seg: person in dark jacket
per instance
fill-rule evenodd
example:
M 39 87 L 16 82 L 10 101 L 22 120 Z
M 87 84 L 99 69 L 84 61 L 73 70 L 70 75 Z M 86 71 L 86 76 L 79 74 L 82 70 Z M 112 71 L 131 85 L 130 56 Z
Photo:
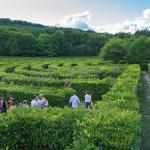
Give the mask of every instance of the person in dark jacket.
M 4 100 L 3 102 L 3 112 L 6 113 L 7 113 L 7 104 Z
M 0 97 L 0 112 L 3 113 L 7 113 L 7 104 L 4 100 L 3 97 Z
M 3 113 L 4 109 L 3 111 L 3 99 L 4 98 L 0 97 L 0 113 Z

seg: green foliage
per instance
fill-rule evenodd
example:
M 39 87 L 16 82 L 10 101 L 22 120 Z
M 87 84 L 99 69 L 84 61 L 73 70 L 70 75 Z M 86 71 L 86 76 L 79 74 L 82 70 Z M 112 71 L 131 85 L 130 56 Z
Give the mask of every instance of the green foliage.
M 0 115 L 0 122 L 1 120 L 0 129 L 0 149 L 6 149 L 6 148 L 14 150 L 19 150 L 22 148 L 33 150 L 44 147 L 55 150 L 65 149 L 65 147 L 71 143 L 72 143 L 73 135 L 73 131 L 75 127 L 76 129 L 76 124 L 77 120 L 79 120 L 83 119 L 86 115 L 86 111 L 84 110 L 78 110 L 78 111 L 65 108 L 66 109 L 52 108 L 43 110 L 29 109 L 17 108 L 19 109 L 15 109 L 13 112 L 6 114 L 8 115 Z
M 139 105 L 138 101 L 137 92 L 138 83 L 140 75 L 140 69 L 138 65 L 130 65 L 124 73 L 118 78 L 116 82 L 113 86 L 106 94 L 101 97 L 103 97 L 102 102 L 102 103 L 106 104 L 106 107 L 116 107 L 122 109 L 137 110 L 139 109 Z M 99 108 L 99 103 L 101 106 L 101 103 L 98 102 L 97 105 Z
M 50 60 L 47 58 L 26 58 L 23 60 L 19 58 L 14 58 L 8 57 L 2 58 L 0 63 L 1 67 L 0 72 L 0 91 L 2 95 L 6 98 L 11 95 L 15 97 L 17 104 L 21 102 L 26 99 L 30 102 L 34 94 L 40 94 L 40 93 L 44 94 L 49 101 L 50 106 L 56 106 L 63 107 L 67 105 L 71 95 L 72 95 L 73 91 L 77 91 L 78 95 L 82 101 L 84 98 L 85 91 L 89 90 L 92 94 L 93 102 L 101 99 L 102 95 L 106 93 L 110 89 L 114 82 L 116 77 L 123 71 L 126 66 L 122 66 L 118 64 L 114 65 L 106 62 L 106 64 L 97 58 L 62 58 L 64 59 L 58 58 L 54 58 Z M 92 66 L 85 66 L 90 61 L 94 62 Z M 105 73 L 100 77 L 99 73 L 101 72 Z
M 114 38 L 112 39 L 102 48 L 101 52 L 101 56 L 106 60 L 111 60 L 116 63 L 117 62 L 124 60 L 125 60 L 128 52 L 128 48 L 126 40 L 122 40 L 118 38 Z
M 139 37 L 133 40 L 133 41 L 130 46 L 130 52 L 128 57 L 128 61 L 132 63 L 146 63 L 150 61 L 150 37 L 140 36 L 142 37 Z
M 63 107 L 67 105 L 71 94 L 73 93 L 73 90 L 71 88 L 67 88 L 61 89 L 55 88 L 41 87 L 43 88 L 38 87 L 28 86 L 22 86 L 10 84 L 1 83 L 0 86 L 0 92 L 6 100 L 9 96 L 14 96 L 15 98 L 15 102 L 18 103 L 22 103 L 24 99 L 25 100 L 29 100 L 30 103 L 31 99 L 32 101 L 33 95 L 40 94 L 42 94 L 41 93 L 45 95 L 49 102 L 50 107 L 51 106 L 54 106 Z
M 102 95 L 103 95 L 110 89 L 114 82 L 115 81 L 111 78 L 106 78 L 102 80 L 78 80 L 71 82 L 71 86 L 78 94 L 82 99 L 83 97 L 83 96 L 85 93 L 85 91 L 90 91 L 92 94 L 92 99 L 93 101 L 97 101 L 101 99 Z
M 5 114 L 0 114 L 0 149 L 10 149 L 14 150 L 27 149 L 33 150 L 40 149 L 63 150 L 97 150 L 100 142 L 102 143 L 104 150 L 127 150 L 139 150 L 139 136 L 141 128 L 141 117 L 139 114 L 139 105 L 136 93 L 140 72 L 139 65 L 127 65 L 113 64 L 101 61 L 100 58 L 95 57 L 91 58 L 43 58 L 27 58 L 23 59 L 12 57 L 1 57 L 0 67 L 0 93 L 6 98 L 10 95 L 15 96 L 16 102 L 20 103 L 25 99 L 31 100 L 34 94 L 44 94 L 49 101 L 50 106 L 56 106 L 64 108 L 53 108 L 43 109 L 17 108 Z M 73 90 L 76 90 L 81 98 L 86 90 L 90 90 L 93 101 L 101 100 L 101 96 L 103 101 L 94 102 L 93 110 L 88 110 L 80 108 L 73 110 L 66 107 Z M 72 67 L 71 64 L 79 64 Z
M 14 21 L 7 19 L 0 19 L 0 55 L 23 56 L 94 56 L 98 55 L 99 51 L 99 49 L 103 47 L 107 40 L 107 36 L 104 35 L 106 34 L 100 34 L 93 32 L 86 32 L 81 30 L 75 29 L 56 28 L 52 27 L 45 26 L 37 24 L 33 24 L 28 22 L 20 21 Z
M 129 35 L 121 33 L 119 35 L 119 33 L 115 35 L 115 38 L 110 39 L 108 43 L 107 42 L 103 48 L 102 47 L 101 54 L 102 58 L 106 60 L 111 60 L 114 62 L 118 62 L 125 63 L 123 62 L 132 63 L 139 63 L 137 64 L 148 63 L 150 60 L 150 50 L 149 52 L 150 46 L 150 38 L 149 33 L 150 32 L 142 30 L 144 31 L 139 31 L 133 35 Z
M 85 150 L 97 150 L 100 142 L 101 144 L 102 142 L 103 149 L 106 150 L 124 150 L 131 149 L 138 150 L 139 146 L 139 145 L 134 146 L 135 138 L 140 135 L 136 134 L 139 133 L 140 125 L 140 117 L 138 113 L 134 111 L 121 111 L 117 109 L 103 109 L 96 111 L 92 111 L 90 116 L 88 116 L 87 120 L 82 121 L 78 121 L 78 126 L 74 131 L 74 140 L 72 145 L 67 149 L 76 150 L 82 149 Z
M 78 129 L 74 133 L 74 140 L 73 145 L 71 149 L 74 150 L 80 149 L 89 150 L 96 150 L 99 143 L 101 142 L 103 145 L 103 149 L 110 149 L 121 150 L 119 149 L 127 150 L 125 149 L 140 150 L 140 141 L 141 121 L 141 117 L 139 114 L 139 104 L 138 99 L 136 93 L 140 74 L 140 70 L 138 65 L 133 65 L 128 67 L 118 79 L 110 91 L 103 96 L 102 102 L 97 102 L 96 105 L 97 110 L 96 113 L 91 112 L 92 118 L 85 121 L 84 122 L 80 121 L 78 123 Z

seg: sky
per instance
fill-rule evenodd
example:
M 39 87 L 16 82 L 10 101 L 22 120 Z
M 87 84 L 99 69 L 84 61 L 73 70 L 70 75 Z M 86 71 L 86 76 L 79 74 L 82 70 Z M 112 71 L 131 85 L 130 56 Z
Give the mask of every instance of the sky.
M 135 30 L 140 29 L 150 28 L 150 0 L 0 0 L 0 18 L 9 18 L 15 20 L 22 20 L 51 26 L 79 28 L 85 30 L 93 30 L 97 32 L 107 32 L 112 33 L 121 32 L 135 32 Z

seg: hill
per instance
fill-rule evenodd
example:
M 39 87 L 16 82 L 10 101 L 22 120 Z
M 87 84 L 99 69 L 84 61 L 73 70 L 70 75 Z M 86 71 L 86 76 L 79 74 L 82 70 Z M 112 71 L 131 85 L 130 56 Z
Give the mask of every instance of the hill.
M 108 39 L 111 35 L 107 34 L 96 33 L 92 31 L 83 31 L 78 29 L 66 28 L 60 28 L 47 26 L 19 20 L 1 19 L 0 20 L 0 55 L 23 56 L 79 56 L 94 56 L 99 54 L 100 50 L 104 45 Z

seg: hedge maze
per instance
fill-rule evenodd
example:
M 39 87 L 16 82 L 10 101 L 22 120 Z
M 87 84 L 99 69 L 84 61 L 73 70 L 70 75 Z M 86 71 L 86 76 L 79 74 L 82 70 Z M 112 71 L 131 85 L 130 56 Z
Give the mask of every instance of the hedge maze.
M 19 149 L 29 149 L 33 150 L 45 148 L 51 150 L 97 150 L 100 142 L 102 144 L 104 150 L 122 150 L 133 149 L 138 150 L 139 146 L 139 137 L 141 126 L 141 117 L 139 114 L 139 104 L 136 92 L 140 75 L 140 69 L 138 65 L 118 64 L 113 64 L 109 62 L 103 62 L 99 57 L 85 58 L 80 57 L 76 58 L 25 58 L 27 57 L 21 58 L 1 57 L 0 66 L 0 94 L 6 98 L 11 95 L 15 97 L 17 104 L 21 103 L 24 99 L 31 100 L 34 94 L 44 94 L 47 98 L 51 107 L 43 110 L 30 109 L 25 109 L 19 107 L 5 115 L 0 115 L 0 149 Z M 94 110 L 86 110 L 82 107 L 76 110 L 73 110 L 67 107 L 69 99 L 73 91 L 77 92 L 82 102 L 85 90 L 89 90 L 92 94 L 92 98 L 94 105 Z

